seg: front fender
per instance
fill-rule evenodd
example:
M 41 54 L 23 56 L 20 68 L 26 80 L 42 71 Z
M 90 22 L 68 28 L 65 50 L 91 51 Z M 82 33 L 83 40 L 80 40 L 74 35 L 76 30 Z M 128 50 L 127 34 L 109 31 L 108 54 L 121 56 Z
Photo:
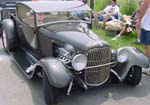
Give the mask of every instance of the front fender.
M 127 55 L 127 59 L 126 62 L 122 63 L 123 64 L 119 63 L 117 64 L 115 68 L 114 66 L 114 69 L 118 74 L 120 77 L 118 77 L 122 80 L 124 80 L 127 74 L 131 67 L 136 65 L 137 66 L 144 68 L 148 68 L 149 66 L 148 60 L 146 56 L 144 55 L 146 54 L 141 53 L 143 52 L 138 49 L 134 47 L 123 47 L 117 50 L 118 55 L 121 51 L 125 51 L 123 52 Z M 121 70 L 118 70 L 119 69 Z
M 42 66 L 43 69 L 44 67 L 44 70 L 46 73 L 48 77 L 49 81 L 51 84 L 53 86 L 57 88 L 61 88 L 65 87 L 71 82 L 72 78 L 71 72 L 63 65 L 63 63 L 58 60 L 54 58 L 47 58 L 40 60 L 40 62 Z

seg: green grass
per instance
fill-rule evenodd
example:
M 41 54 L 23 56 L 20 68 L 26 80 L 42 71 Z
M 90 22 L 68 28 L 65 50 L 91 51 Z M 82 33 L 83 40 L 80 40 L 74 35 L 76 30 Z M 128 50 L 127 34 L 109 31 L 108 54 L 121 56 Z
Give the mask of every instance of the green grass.
M 137 7 L 137 1 L 139 0 L 116 0 L 119 2 L 116 2 L 120 5 L 120 9 L 121 13 L 125 14 L 130 15 L 134 12 L 132 11 L 135 11 Z
M 133 11 L 135 11 L 137 7 L 137 1 L 139 0 L 117 0 L 117 4 L 120 5 L 120 11 L 121 13 L 129 15 L 133 13 Z M 103 9 L 109 4 L 110 0 L 94 0 L 95 5 L 94 9 L 95 11 L 99 11 Z
M 129 34 L 124 34 L 120 39 L 113 41 L 112 39 L 115 35 L 115 34 L 110 32 L 106 30 L 97 29 L 94 27 L 93 26 L 93 31 L 98 34 L 101 38 L 105 40 L 110 44 L 113 49 L 117 49 L 124 46 L 132 46 L 137 48 L 143 51 L 144 53 L 145 51 L 145 47 L 143 45 L 139 44 L 132 43 L 135 42 L 136 38 L 136 34 L 137 33 L 133 32 Z
M 94 25 L 93 27 L 93 31 L 98 34 L 98 35 L 109 43 L 113 49 L 115 49 L 125 46 L 132 46 L 137 48 L 143 51 L 144 53 L 145 51 L 145 47 L 143 45 L 139 44 L 133 44 L 133 41 L 134 43 L 137 37 L 136 36 L 136 32 L 129 33 L 124 35 L 119 39 L 115 41 L 111 40 L 115 35 L 105 30 L 100 29 L 96 29 Z M 137 0 L 118 0 L 118 2 L 121 6 L 121 11 L 125 11 L 121 14 L 130 14 L 134 11 L 136 10 L 137 2 Z M 101 10 L 100 9 L 100 8 L 104 8 L 108 3 L 109 0 L 95 0 L 95 11 Z M 129 4 L 130 2 L 130 6 Z

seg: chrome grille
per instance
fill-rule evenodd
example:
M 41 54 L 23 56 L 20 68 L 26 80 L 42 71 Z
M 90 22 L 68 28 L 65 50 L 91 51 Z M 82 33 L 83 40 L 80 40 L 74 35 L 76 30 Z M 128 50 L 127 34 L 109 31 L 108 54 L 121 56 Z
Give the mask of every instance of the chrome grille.
M 110 65 L 107 65 L 103 66 L 99 66 L 101 67 L 97 66 L 99 67 L 89 68 L 84 70 L 84 75 L 85 81 L 88 85 L 95 86 L 100 85 L 106 81 L 108 79 L 110 70 Z M 108 63 L 112 62 L 111 61 L 111 51 L 110 47 L 105 47 L 101 48 L 98 48 L 90 49 L 87 54 L 88 60 L 87 67 L 101 65 Z

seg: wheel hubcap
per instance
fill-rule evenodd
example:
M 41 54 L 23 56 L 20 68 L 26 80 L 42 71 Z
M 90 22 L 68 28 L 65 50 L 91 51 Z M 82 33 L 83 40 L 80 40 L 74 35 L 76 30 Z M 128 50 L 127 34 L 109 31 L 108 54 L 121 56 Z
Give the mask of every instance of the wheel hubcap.
M 3 29 L 3 34 L 2 32 L 3 38 L 4 49 L 5 48 L 7 48 L 7 42 L 5 29 Z
M 134 73 L 134 68 L 133 66 L 129 72 L 128 76 L 128 80 L 132 80 Z

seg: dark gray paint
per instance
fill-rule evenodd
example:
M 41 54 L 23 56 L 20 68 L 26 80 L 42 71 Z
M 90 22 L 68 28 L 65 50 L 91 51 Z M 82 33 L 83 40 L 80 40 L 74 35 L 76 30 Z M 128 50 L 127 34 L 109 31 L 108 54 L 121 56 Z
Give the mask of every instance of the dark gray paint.
M 118 71 L 118 75 L 119 75 L 121 80 L 124 80 L 127 74 L 131 67 L 135 65 L 143 68 L 148 68 L 149 66 L 147 57 L 139 50 L 133 47 L 132 47 L 126 46 L 128 47 L 123 47 L 119 49 L 118 50 L 119 53 L 121 50 L 126 50 L 127 52 L 127 61 L 123 67 L 121 69 L 119 73 Z M 117 72 L 117 67 L 116 70 Z
M 83 51 L 86 51 L 91 48 L 100 47 L 109 46 L 108 43 L 101 39 L 95 34 L 93 33 L 89 33 L 91 34 L 75 31 L 63 31 L 54 33 L 47 30 L 48 29 L 41 28 L 40 27 L 39 32 L 43 34 L 43 35 L 50 36 L 48 37 L 54 40 L 60 41 L 61 42 L 70 44 L 74 46 L 74 47 Z
M 5 19 L 3 22 L 2 20 L 3 28 L 4 26 L 7 31 L 5 32 L 8 34 L 8 38 L 9 40 L 13 40 L 15 34 L 14 27 L 14 22 L 10 19 Z M 13 35 L 10 35 L 11 34 Z
M 52 39 L 52 43 L 54 41 L 56 41 L 69 44 L 75 47 L 75 48 L 86 52 L 88 50 L 92 48 L 99 47 L 109 46 L 109 44 L 100 38 L 94 33 L 89 30 L 89 32 L 85 32 L 80 30 L 75 26 L 70 30 L 65 31 L 67 30 L 66 29 L 62 30 L 57 29 L 55 30 L 51 30 L 51 28 L 47 26 L 43 26 L 46 28 L 40 28 L 38 31 L 38 33 L 46 36 L 51 39 Z M 59 61 L 57 59 L 51 58 L 41 59 L 41 64 L 44 70 L 45 70 L 52 85 L 56 87 L 64 87 L 68 85 L 72 78 L 71 74 L 67 68 Z M 139 52 L 134 48 L 128 47 L 124 47 L 118 50 L 119 51 L 123 50 L 121 49 L 126 49 L 128 54 L 128 61 L 125 66 L 123 66 L 121 71 L 119 74 L 119 76 L 123 79 L 124 79 L 128 72 L 131 66 L 132 67 L 134 65 L 138 65 L 141 67 L 147 67 L 148 63 L 148 62 L 145 55 L 143 53 Z
M 46 73 L 51 84 L 52 85 L 55 87 L 60 88 L 66 87 L 71 81 L 72 80 L 72 76 L 69 70 L 58 60 L 54 58 L 46 58 L 44 59 L 43 59 L 40 61 L 40 65 L 42 65 L 43 69 Z
M 60 41 L 68 43 L 74 46 L 75 47 L 80 49 L 86 51 L 89 49 L 97 47 L 101 47 L 108 46 L 108 45 L 109 44 L 105 43 L 104 42 L 101 38 L 100 40 L 97 36 L 97 39 L 94 38 L 94 34 L 90 35 L 88 35 L 88 33 L 79 32 L 71 31 L 69 32 L 65 31 L 63 32 L 59 32 L 55 35 L 57 39 L 61 40 Z

